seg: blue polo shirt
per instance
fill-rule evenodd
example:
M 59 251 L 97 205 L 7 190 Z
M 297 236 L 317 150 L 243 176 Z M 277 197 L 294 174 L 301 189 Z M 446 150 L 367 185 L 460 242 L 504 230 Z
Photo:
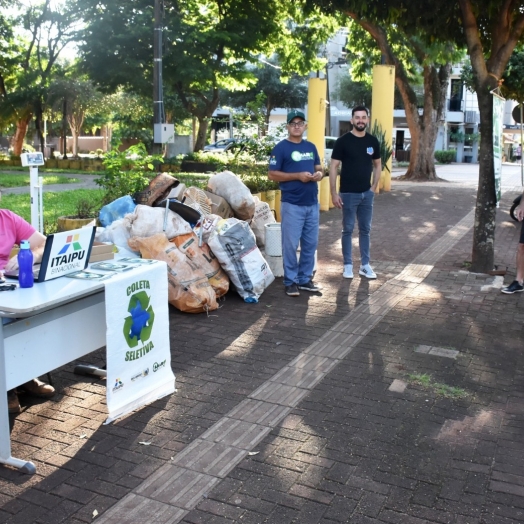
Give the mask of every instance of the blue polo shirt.
M 306 171 L 313 174 L 315 171 L 315 165 L 320 165 L 320 159 L 315 145 L 307 140 L 302 140 L 299 144 L 286 139 L 278 143 L 271 152 L 269 164 L 269 170 L 274 171 L 281 171 L 285 173 L 293 173 Z M 298 180 L 291 180 L 293 181 L 279 182 L 279 186 L 282 192 L 281 201 L 290 203 L 295 205 L 306 206 L 312 205 L 318 203 L 318 186 L 316 182 L 311 182 L 305 183 Z

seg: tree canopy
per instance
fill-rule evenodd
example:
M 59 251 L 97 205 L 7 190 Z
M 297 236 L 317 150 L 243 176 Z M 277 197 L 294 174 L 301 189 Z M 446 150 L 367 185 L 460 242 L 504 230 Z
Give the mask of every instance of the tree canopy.
M 514 52 L 509 60 L 507 68 L 503 75 L 503 82 L 501 86 L 502 93 L 506 98 L 517 101 L 520 103 L 524 103 L 524 49 L 519 49 Z
M 363 17 L 361 13 L 354 11 L 346 11 L 354 21 L 351 25 L 348 41 L 348 48 L 353 78 L 359 81 L 369 79 L 372 65 L 379 63 L 383 60 L 386 64 L 395 66 L 395 80 L 397 91 L 401 98 L 411 136 L 411 149 L 410 164 L 404 177 L 408 179 L 427 180 L 435 179 L 434 152 L 438 127 L 445 110 L 445 100 L 452 60 L 460 56 L 453 45 L 436 42 L 427 43 L 417 30 L 410 33 L 395 25 L 387 27 L 383 21 Z M 423 85 L 424 97 L 420 99 L 420 84 Z
M 80 14 L 76 0 L 70 0 L 57 4 L 51 0 L 45 0 L 40 3 L 31 3 L 26 6 L 21 5 L 19 10 L 13 9 L 9 15 L 4 15 L 0 22 L 0 29 L 5 24 L 10 25 L 10 31 L 0 31 L 0 47 L 4 51 L 0 60 L 0 95 L 2 99 L 2 117 L 16 123 L 16 130 L 13 142 L 13 148 L 15 155 L 20 153 L 29 122 L 34 114 L 37 132 L 43 145 L 42 120 L 48 86 L 55 71 L 60 68 L 58 61 L 60 55 L 67 45 L 78 39 Z
M 199 120 L 196 149 L 201 148 L 205 143 L 208 121 L 219 104 L 219 89 L 240 90 L 247 89 L 257 81 L 254 74 L 245 67 L 248 62 L 256 62 L 260 55 L 271 56 L 274 52 L 278 53 L 284 71 L 306 72 L 317 66 L 316 48 L 332 32 L 335 23 L 315 10 L 306 16 L 301 13 L 301 2 L 262 0 L 254 3 L 235 0 L 229 2 L 193 0 L 182 3 L 165 0 L 163 15 L 164 42 L 163 65 L 163 78 L 166 88 L 176 92 L 188 112 Z M 84 0 L 87 27 L 81 48 L 85 69 L 96 82 L 108 90 L 113 90 L 120 86 L 144 94 L 152 90 L 153 5 L 143 0 L 124 0 L 118 3 L 108 0 Z
M 255 66 L 249 64 L 248 68 L 256 79 L 256 84 L 244 91 L 227 91 L 221 94 L 221 101 L 222 105 L 238 108 L 246 108 L 257 99 L 257 96 L 264 95 L 261 99 L 261 105 L 264 109 L 263 114 L 263 135 L 267 130 L 271 111 L 276 108 L 283 108 L 304 107 L 307 102 L 307 81 L 305 77 L 295 74 L 284 74 L 276 59 L 260 62 Z

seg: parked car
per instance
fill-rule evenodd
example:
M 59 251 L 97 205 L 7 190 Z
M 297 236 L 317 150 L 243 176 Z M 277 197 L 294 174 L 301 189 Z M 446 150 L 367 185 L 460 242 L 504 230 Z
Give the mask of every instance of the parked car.
M 219 152 L 228 150 L 235 145 L 238 139 L 232 138 L 224 139 L 219 140 L 214 143 L 204 146 L 204 151 L 210 151 Z

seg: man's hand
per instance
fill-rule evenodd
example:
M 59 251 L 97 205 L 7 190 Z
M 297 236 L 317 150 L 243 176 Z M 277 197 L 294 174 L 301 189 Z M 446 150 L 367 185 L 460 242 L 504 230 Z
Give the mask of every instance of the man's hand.
M 306 183 L 311 182 L 315 180 L 314 176 L 316 176 L 314 174 L 307 172 L 300 172 L 299 175 L 299 180 L 304 183 Z
M 333 205 L 337 208 L 342 209 L 343 205 L 343 202 L 339 194 L 337 193 L 332 193 L 332 199 Z
M 317 182 L 323 179 L 323 172 L 321 171 L 316 171 L 312 176 L 314 181 L 318 181 Z
M 514 216 L 519 220 L 517 221 L 522 221 L 524 218 L 524 196 L 520 203 L 515 209 Z

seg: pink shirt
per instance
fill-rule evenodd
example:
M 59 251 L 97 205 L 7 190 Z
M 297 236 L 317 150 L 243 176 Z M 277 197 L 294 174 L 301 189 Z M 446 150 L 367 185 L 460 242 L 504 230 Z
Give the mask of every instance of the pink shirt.
M 10 211 L 5 209 L 0 209 L 0 269 L 3 269 L 6 265 L 9 259 L 9 255 L 14 244 L 18 244 L 23 240 L 29 239 L 35 231 L 35 229 L 21 217 Z

